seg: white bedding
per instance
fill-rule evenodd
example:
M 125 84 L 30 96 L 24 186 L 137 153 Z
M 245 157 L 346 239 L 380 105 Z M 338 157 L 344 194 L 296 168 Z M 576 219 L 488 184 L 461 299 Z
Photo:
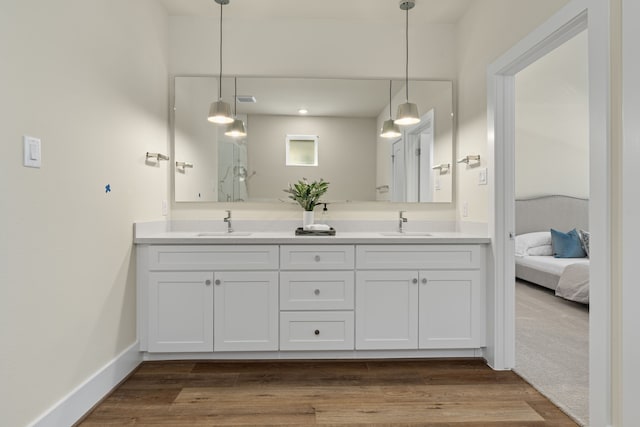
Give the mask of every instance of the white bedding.
M 549 288 L 555 290 L 556 295 L 566 299 L 583 303 L 588 304 L 589 300 L 589 262 L 588 258 L 556 258 L 552 256 L 525 256 L 521 257 L 516 257 L 516 264 L 533 270 L 540 273 L 531 274 L 522 278 Z M 548 279 L 552 277 L 555 279 Z
M 589 263 L 588 259 L 564 258 L 556 258 L 552 256 L 525 256 L 523 257 L 516 257 L 516 263 L 533 268 L 551 274 L 558 276 L 561 276 L 565 268 L 569 265 L 579 263 L 588 265 Z

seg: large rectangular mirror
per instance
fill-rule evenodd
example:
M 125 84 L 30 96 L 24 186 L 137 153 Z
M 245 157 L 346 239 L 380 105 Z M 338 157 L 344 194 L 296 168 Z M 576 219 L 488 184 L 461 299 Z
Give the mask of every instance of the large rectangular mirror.
M 173 136 L 174 150 L 174 193 L 176 202 L 229 202 L 286 200 L 285 187 L 305 177 L 310 180 L 323 179 L 331 183 L 325 201 L 446 202 L 452 202 L 453 141 L 452 84 L 448 81 L 409 81 L 409 100 L 417 104 L 422 118 L 420 124 L 401 128 L 401 136 L 393 138 L 382 138 L 379 133 L 383 122 L 396 114 L 397 105 L 406 99 L 404 80 L 391 81 L 391 109 L 390 107 L 390 80 L 318 79 L 296 78 L 237 78 L 237 116 L 246 122 L 247 136 L 240 138 L 225 136 L 225 126 L 207 122 L 209 104 L 218 98 L 218 81 L 217 77 L 187 76 L 174 78 Z M 234 106 L 234 78 L 222 78 L 222 98 Z

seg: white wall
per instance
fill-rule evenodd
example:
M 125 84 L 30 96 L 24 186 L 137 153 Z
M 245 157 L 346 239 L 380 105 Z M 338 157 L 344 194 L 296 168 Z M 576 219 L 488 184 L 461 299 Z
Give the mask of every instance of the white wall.
M 151 0 L 101 0 L 4 0 L 0 6 L 0 92 L 3 98 L 0 108 L 0 145 L 2 210 L 0 312 L 0 426 L 24 426 L 36 418 L 136 341 L 135 314 L 135 272 L 132 254 L 132 222 L 159 218 L 162 199 L 166 197 L 167 186 L 166 163 L 157 167 L 145 165 L 145 151 L 167 153 L 168 31 L 166 12 Z M 22 167 L 22 137 L 25 133 L 42 139 L 42 169 Z M 111 184 L 111 193 L 105 193 L 106 184 Z
M 294 183 L 304 177 L 312 181 L 322 179 L 330 183 L 328 192 L 322 199 L 327 201 L 364 200 L 375 200 L 375 151 L 376 131 L 375 118 L 313 117 L 257 115 L 248 115 L 248 125 L 251 130 L 247 137 L 248 151 L 248 170 L 257 172 L 248 182 L 250 197 L 266 200 L 282 199 L 287 200 L 287 194 L 283 191 L 290 183 Z M 318 166 L 285 166 L 285 138 L 287 134 L 296 135 L 318 135 Z
M 484 0 L 472 2 L 469 10 L 458 23 L 457 65 L 458 69 L 458 141 L 456 158 L 471 154 L 481 154 L 481 167 L 486 167 L 487 143 L 486 106 L 487 102 L 486 89 L 486 72 L 487 66 L 569 1 L 567 0 Z M 461 229 L 465 229 L 466 223 L 486 223 L 488 219 L 488 186 L 478 186 L 478 169 L 459 164 L 456 171 L 456 187 L 458 214 L 461 221 Z M 461 217 L 460 210 L 464 202 L 468 202 L 468 217 Z
M 589 105 L 588 92 L 587 33 L 583 32 L 529 66 L 516 75 L 516 152 L 516 198 L 526 198 L 554 194 L 585 198 L 589 198 Z

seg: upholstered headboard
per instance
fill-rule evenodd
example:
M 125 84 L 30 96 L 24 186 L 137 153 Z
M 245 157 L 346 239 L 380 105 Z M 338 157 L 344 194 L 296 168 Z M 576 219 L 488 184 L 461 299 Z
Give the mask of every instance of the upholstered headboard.
M 528 199 L 516 200 L 516 210 L 515 214 L 516 230 L 516 234 L 520 234 L 538 231 L 544 231 L 554 228 L 565 232 L 575 228 L 588 230 L 588 199 L 584 199 L 566 196 L 554 195 Z

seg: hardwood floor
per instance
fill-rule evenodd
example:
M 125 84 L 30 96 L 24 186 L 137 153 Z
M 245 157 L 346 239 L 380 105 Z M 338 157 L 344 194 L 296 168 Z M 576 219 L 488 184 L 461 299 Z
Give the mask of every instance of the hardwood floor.
M 145 362 L 124 382 L 77 425 L 85 427 L 111 425 L 133 426 L 296 425 L 353 426 L 357 425 L 490 427 L 577 426 L 574 422 L 513 372 L 492 370 L 479 359 L 466 360 L 268 361 L 235 362 L 203 361 Z

